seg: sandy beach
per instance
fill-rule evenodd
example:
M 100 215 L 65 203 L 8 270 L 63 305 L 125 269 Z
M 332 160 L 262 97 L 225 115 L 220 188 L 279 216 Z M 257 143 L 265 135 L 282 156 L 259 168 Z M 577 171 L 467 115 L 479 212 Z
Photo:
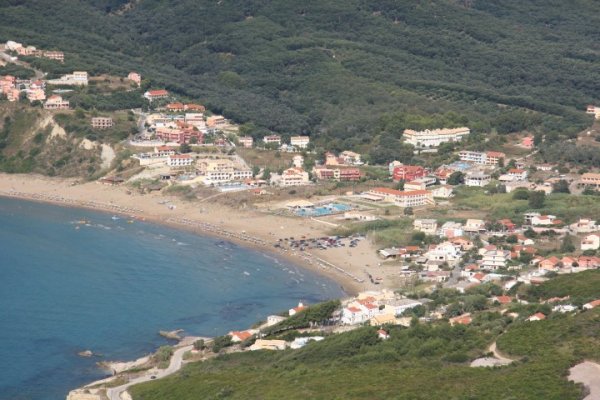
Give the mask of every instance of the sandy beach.
M 378 267 L 380 261 L 372 244 L 367 240 L 361 240 L 356 248 L 342 247 L 329 249 L 292 252 L 277 249 L 272 246 L 281 238 L 319 237 L 327 235 L 327 226 L 309 219 L 278 216 L 251 209 L 236 209 L 219 204 L 218 197 L 213 200 L 188 202 L 172 196 L 166 196 L 159 193 L 141 194 L 131 191 L 126 186 L 110 186 L 94 182 L 80 183 L 75 179 L 52 178 L 35 175 L 0 174 L 0 196 L 19 198 L 56 204 L 69 207 L 82 207 L 162 224 L 200 234 L 220 237 L 245 246 L 255 248 L 289 260 L 298 265 L 328 277 L 339 283 L 347 294 L 365 290 L 397 287 L 397 271 L 389 267 Z M 367 272 L 381 279 L 377 286 L 369 281 Z

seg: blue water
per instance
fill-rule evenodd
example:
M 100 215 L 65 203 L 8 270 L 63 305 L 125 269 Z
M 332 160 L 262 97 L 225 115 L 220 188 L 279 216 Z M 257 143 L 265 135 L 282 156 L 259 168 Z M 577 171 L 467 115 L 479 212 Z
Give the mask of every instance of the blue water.
M 159 330 L 185 329 L 187 334 L 212 336 L 247 327 L 270 314 L 290 308 L 302 299 L 310 303 L 341 296 L 342 290 L 333 282 L 261 253 L 218 240 L 141 222 L 128 223 L 125 219 L 113 220 L 110 215 L 0 198 L 0 366 L 0 399 L 64 399 L 69 390 L 87 382 L 107 376 L 94 365 L 99 360 L 130 360 L 144 355 L 168 342 L 157 334 Z M 76 353 L 86 349 L 102 354 L 101 358 L 82 359 Z M 78 220 L 89 220 L 89 226 L 77 224 Z
M 303 208 L 298 210 L 297 213 L 298 216 L 324 216 L 334 214 L 351 210 L 352 207 L 348 205 L 339 203 L 333 203 L 322 206 L 311 208 Z

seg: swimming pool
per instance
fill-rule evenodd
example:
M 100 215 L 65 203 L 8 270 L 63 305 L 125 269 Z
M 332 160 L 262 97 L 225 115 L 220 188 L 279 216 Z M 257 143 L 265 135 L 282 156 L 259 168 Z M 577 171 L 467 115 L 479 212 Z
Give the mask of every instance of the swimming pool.
M 296 211 L 296 215 L 306 217 L 323 216 L 340 213 L 351 210 L 352 207 L 348 205 L 339 203 L 332 203 L 312 208 L 302 208 Z

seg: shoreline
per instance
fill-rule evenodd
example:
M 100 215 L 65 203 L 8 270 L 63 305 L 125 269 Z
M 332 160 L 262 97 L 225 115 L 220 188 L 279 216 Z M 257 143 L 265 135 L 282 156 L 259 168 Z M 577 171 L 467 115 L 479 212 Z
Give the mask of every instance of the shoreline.
M 85 183 L 78 183 L 73 179 L 52 178 L 34 175 L 22 175 L 0 174 L 0 197 L 10 198 L 88 210 L 127 217 L 139 221 L 153 223 L 201 235 L 230 241 L 234 243 L 292 263 L 297 267 L 311 271 L 332 280 L 340 286 L 344 293 L 350 296 L 365 290 L 375 290 L 389 287 L 389 283 L 375 286 L 361 276 L 366 264 L 377 265 L 378 260 L 374 251 L 366 240 L 362 241 L 361 255 L 368 254 L 365 261 L 345 249 L 330 249 L 317 253 L 317 251 L 292 252 L 282 249 L 277 249 L 273 246 L 279 237 L 319 237 L 327 235 L 322 224 L 310 220 L 264 214 L 254 210 L 240 210 L 229 207 L 202 202 L 188 202 L 172 196 L 158 194 L 127 194 L 127 188 L 120 186 L 106 186 L 95 182 Z M 175 205 L 174 209 L 166 208 L 166 203 Z M 282 232 L 273 232 L 279 224 Z M 354 264 L 365 262 L 362 266 Z

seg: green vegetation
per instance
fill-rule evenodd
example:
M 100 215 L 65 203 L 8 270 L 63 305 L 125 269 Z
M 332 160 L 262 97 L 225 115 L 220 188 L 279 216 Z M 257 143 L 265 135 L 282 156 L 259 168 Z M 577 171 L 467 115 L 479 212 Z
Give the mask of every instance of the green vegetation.
M 600 271 L 596 270 L 592 270 L 574 274 L 558 275 L 560 276 L 545 282 L 541 285 L 537 286 L 530 286 L 527 291 L 528 298 L 534 301 L 556 297 L 560 297 L 571 296 L 570 302 L 574 304 L 581 305 L 595 299 L 600 298 Z
M 268 335 L 287 330 L 303 328 L 307 328 L 312 324 L 320 324 L 322 323 L 331 317 L 333 312 L 340 307 L 340 300 L 333 300 L 311 306 L 310 306 L 281 322 L 265 329 L 263 333 Z
M 31 64 L 55 75 L 79 69 L 122 76 L 131 70 L 139 70 L 146 79 L 142 87 L 161 87 L 200 100 L 212 110 L 241 123 L 252 122 L 255 128 L 248 131 L 257 137 L 270 130 L 285 134 L 304 133 L 314 135 L 316 145 L 325 144 L 334 151 L 352 147 L 381 162 L 394 158 L 407 161 L 414 155 L 398 141 L 403 129 L 469 125 L 475 134 L 504 133 L 525 130 L 546 135 L 547 140 L 572 137 L 592 120 L 580 110 L 587 104 L 596 104 L 599 85 L 595 32 L 600 5 L 593 0 L 577 0 L 577 5 L 561 1 L 543 2 L 508 0 L 497 2 L 442 0 L 420 3 L 401 1 L 330 0 L 304 3 L 288 0 L 273 2 L 235 0 L 226 2 L 192 1 L 168 2 L 153 0 L 131 3 L 128 9 L 115 12 L 125 2 L 120 0 L 56 1 L 43 0 L 34 2 L 9 1 L 0 14 L 0 40 L 15 39 L 42 48 L 60 48 L 66 52 L 65 64 L 43 59 L 30 59 Z

